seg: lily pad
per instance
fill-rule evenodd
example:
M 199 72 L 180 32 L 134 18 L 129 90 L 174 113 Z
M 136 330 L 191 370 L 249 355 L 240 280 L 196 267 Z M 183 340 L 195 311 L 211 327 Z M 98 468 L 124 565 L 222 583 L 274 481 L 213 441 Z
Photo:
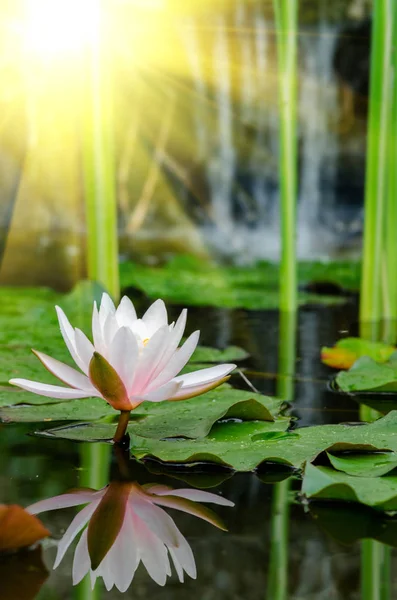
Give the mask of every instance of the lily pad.
M 327 467 L 317 467 L 311 464 L 307 464 L 305 470 L 302 487 L 302 492 L 308 499 L 312 498 L 332 500 L 338 500 L 362 503 L 378 510 L 389 511 L 393 511 L 397 510 L 397 477 L 393 476 L 373 477 L 360 477 L 352 476 L 340 471 Z
M 283 402 L 277 399 L 250 392 L 226 388 L 212 391 L 192 399 L 176 403 L 167 402 L 157 403 L 143 403 L 133 412 L 130 427 L 130 434 L 159 439 L 175 437 L 197 438 L 205 437 L 215 422 L 222 418 L 229 419 L 259 420 L 272 422 L 281 420 L 284 428 L 288 427 L 289 419 L 285 417 L 277 417 Z M 113 422 L 88 424 L 60 428 L 46 433 L 69 439 L 92 440 L 107 440 L 113 437 L 118 414 L 103 400 L 96 398 L 91 399 L 73 400 L 38 406 L 26 406 L 1 409 L 0 416 L 3 421 L 12 422 L 42 422 L 71 420 L 84 421 L 95 421 L 104 417 L 110 417 Z
M 388 450 L 397 451 L 397 412 L 393 411 L 381 419 L 373 423 L 356 426 L 350 425 L 326 425 L 296 429 L 287 436 L 276 436 L 271 439 L 267 436 L 258 435 L 269 431 L 253 431 L 250 423 L 228 423 L 215 425 L 206 438 L 195 440 L 178 440 L 173 442 L 149 439 L 137 438 L 132 440 L 131 452 L 136 458 L 141 459 L 150 455 L 164 462 L 189 463 L 199 462 L 204 460 L 228 466 L 238 471 L 251 471 L 263 462 L 279 463 L 298 468 L 302 468 L 306 461 L 312 461 L 322 452 L 329 449 L 336 451 L 350 450 L 361 451 L 383 451 Z
M 388 473 L 397 467 L 397 453 L 393 452 L 384 453 L 380 452 L 356 453 L 352 452 L 345 455 L 334 455 L 328 451 L 328 457 L 333 467 L 338 470 L 353 476 L 366 477 L 378 477 Z
M 344 392 L 356 392 L 372 390 L 383 391 L 397 391 L 397 365 L 393 363 L 388 363 L 380 364 L 369 357 L 360 357 L 348 371 L 339 373 L 336 378 L 336 383 L 340 390 Z
M 160 297 L 169 302 L 192 306 L 214 306 L 226 308 L 275 309 L 279 307 L 279 272 L 277 264 L 262 261 L 251 267 L 224 267 L 189 256 L 178 256 L 163 266 L 155 267 L 129 262 L 122 263 L 120 267 L 121 289 L 139 289 L 152 299 Z M 300 266 L 300 280 L 314 280 L 319 278 L 323 279 L 327 270 L 327 276 L 332 277 L 329 266 L 322 263 L 306 263 Z M 299 304 L 340 304 L 347 300 L 341 296 L 326 296 L 299 292 Z M 337 274 L 337 269 L 334 264 L 334 276 L 343 279 L 341 271 Z M 348 270 L 355 270 L 355 266 L 346 266 Z
M 397 548 L 397 519 L 386 514 L 373 509 L 366 506 L 348 503 L 340 503 L 320 501 L 311 501 L 309 505 L 309 512 L 316 522 L 327 534 L 340 543 L 350 545 L 361 539 L 373 539 Z
M 243 360 L 249 357 L 249 353 L 243 349 L 237 346 L 231 346 L 224 349 L 218 349 L 205 346 L 198 346 L 192 356 L 190 360 L 191 363 L 226 363 Z
M 393 346 L 380 342 L 375 342 L 353 337 L 350 337 L 339 340 L 333 347 L 323 347 L 321 350 L 321 359 L 324 364 L 339 369 L 349 369 L 355 363 L 358 358 L 365 356 L 372 358 L 375 361 L 380 363 L 387 362 L 396 350 Z

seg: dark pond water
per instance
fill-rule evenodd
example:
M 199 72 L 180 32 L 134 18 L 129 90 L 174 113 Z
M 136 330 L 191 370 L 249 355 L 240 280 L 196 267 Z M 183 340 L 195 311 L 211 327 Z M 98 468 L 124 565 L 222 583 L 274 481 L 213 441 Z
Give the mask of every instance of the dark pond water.
M 234 475 L 216 472 L 186 474 L 186 469 L 164 474 L 155 462 L 146 465 L 130 464 L 132 478 L 141 484 L 149 482 L 169 485 L 173 488 L 204 485 L 207 489 L 233 501 L 235 508 L 214 506 L 215 512 L 224 518 L 229 531 L 223 532 L 189 514 L 169 511 L 192 548 L 197 566 L 197 580 L 186 578 L 182 585 L 173 574 L 164 587 L 157 586 L 141 565 L 125 595 L 114 589 L 109 592 L 100 584 L 93 595 L 87 586 L 72 587 L 73 548 L 69 549 L 57 570 L 52 570 L 56 552 L 56 542 L 52 540 L 43 543 L 43 560 L 48 572 L 41 566 L 37 552 L 0 560 L 0 600 L 22 600 L 36 597 L 43 600 L 106 598 L 178 599 L 305 600 L 349 600 L 382 598 L 369 589 L 362 595 L 360 589 L 362 543 L 343 545 L 331 537 L 333 522 L 338 530 L 338 510 L 333 507 L 329 511 L 301 505 L 294 490 L 298 488 L 292 476 L 287 482 L 269 483 L 261 480 L 261 473 Z M 301 310 L 298 317 L 296 347 L 287 369 L 279 361 L 279 318 L 276 312 L 262 313 L 208 309 L 190 311 L 189 329 L 202 329 L 202 343 L 223 347 L 234 342 L 247 349 L 252 357 L 244 363 L 247 377 L 261 392 L 273 394 L 281 390 L 280 381 L 289 382 L 293 413 L 297 418 L 297 426 L 358 420 L 358 405 L 340 400 L 325 389 L 331 371 L 320 363 L 319 350 L 322 345 L 330 345 L 347 333 L 356 333 L 356 306 L 351 303 L 342 307 Z M 34 427 L 23 425 L 0 425 L 1 462 L 0 473 L 0 503 L 16 503 L 25 506 L 87 484 L 91 476 L 87 469 L 87 446 L 59 440 L 44 440 L 26 434 Z M 42 514 L 43 521 L 58 540 L 63 535 L 75 514 L 74 507 Z M 285 515 L 276 501 L 282 491 L 289 493 L 291 502 Z M 117 466 L 113 456 L 109 470 L 109 478 L 116 476 Z M 391 596 L 397 592 L 397 575 L 393 575 Z M 242 378 L 235 378 L 234 385 L 247 387 Z

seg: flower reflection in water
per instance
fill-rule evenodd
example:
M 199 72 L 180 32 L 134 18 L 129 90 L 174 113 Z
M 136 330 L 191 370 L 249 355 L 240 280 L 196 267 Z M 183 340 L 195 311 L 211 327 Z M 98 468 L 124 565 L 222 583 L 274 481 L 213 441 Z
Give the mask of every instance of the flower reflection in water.
M 197 502 L 206 502 L 227 506 L 234 506 L 232 502 L 212 493 L 194 489 L 173 489 L 165 485 L 148 484 L 142 486 L 135 482 L 113 482 L 100 491 L 85 489 L 77 490 L 36 503 L 27 509 L 32 514 L 37 514 L 45 511 L 87 504 L 76 516 L 60 541 L 54 568 L 58 566 L 75 537 L 83 530 L 75 551 L 73 566 L 73 584 L 77 584 L 90 572 L 92 587 L 98 577 L 102 577 L 108 590 L 115 586 L 122 592 L 127 590 L 141 561 L 152 579 L 160 585 L 165 585 L 167 577 L 171 575 L 171 558 L 180 582 L 184 580 L 184 572 L 192 578 L 196 577 L 195 560 L 190 546 L 171 518 L 160 506 L 179 510 L 201 518 L 221 529 L 226 530 L 222 521 L 214 512 Z

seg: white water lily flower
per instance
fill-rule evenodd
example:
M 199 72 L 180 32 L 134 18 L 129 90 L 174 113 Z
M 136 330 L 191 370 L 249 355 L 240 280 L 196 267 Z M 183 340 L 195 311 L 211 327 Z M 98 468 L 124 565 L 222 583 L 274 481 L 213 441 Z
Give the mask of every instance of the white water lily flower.
M 179 579 L 183 583 L 184 571 L 192 578 L 196 578 L 196 565 L 190 546 L 171 518 L 160 506 L 176 509 L 204 519 L 222 530 L 226 530 L 220 518 L 211 510 L 195 502 L 207 502 L 234 507 L 234 503 L 220 496 L 196 489 L 173 489 L 167 486 L 152 484 L 141 486 L 135 482 L 115 482 L 100 491 L 82 489 L 41 501 L 27 508 L 28 512 L 33 515 L 50 510 L 87 504 L 75 517 L 59 543 L 54 568 L 58 566 L 75 537 L 83 530 L 75 551 L 73 566 L 73 585 L 78 584 L 89 572 L 93 588 L 98 577 L 102 577 L 108 592 L 114 585 L 121 592 L 126 592 L 132 581 L 136 570 L 141 560 L 152 580 L 161 585 L 165 585 L 167 577 L 171 575 L 170 557 Z
M 178 349 L 186 324 L 187 312 L 185 308 L 176 322 L 169 325 L 165 303 L 159 299 L 151 305 L 142 318 L 138 319 L 133 304 L 127 297 L 123 297 L 117 309 L 108 295 L 103 294 L 99 310 L 94 302 L 92 322 L 93 344 L 80 329 L 73 328 L 61 308 L 56 307 L 62 335 L 71 355 L 81 372 L 43 353 L 33 351 L 47 369 L 69 387 L 63 387 L 22 379 L 11 379 L 10 383 L 37 394 L 63 400 L 100 396 L 117 410 L 130 411 L 144 401 L 158 402 L 166 400 L 184 400 L 201 394 L 222 384 L 234 368 L 234 364 L 219 365 L 184 375 L 177 376 L 193 354 L 199 340 L 199 331 L 195 331 Z

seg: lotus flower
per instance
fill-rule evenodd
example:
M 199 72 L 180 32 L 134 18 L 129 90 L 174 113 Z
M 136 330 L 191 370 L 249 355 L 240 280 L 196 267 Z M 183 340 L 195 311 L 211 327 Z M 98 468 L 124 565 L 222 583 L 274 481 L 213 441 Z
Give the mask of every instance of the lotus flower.
M 232 502 L 214 494 L 193 489 L 173 489 L 164 485 L 149 484 L 142 486 L 135 482 L 115 482 L 100 491 L 82 489 L 41 501 L 27 508 L 31 514 L 83 504 L 88 504 L 75 517 L 60 541 L 54 567 L 58 566 L 75 537 L 83 530 L 75 551 L 73 566 L 73 585 L 78 584 L 89 572 L 93 588 L 97 577 L 102 577 L 108 591 L 115 585 L 121 593 L 127 590 L 141 561 L 152 579 L 160 585 L 165 585 L 167 577 L 171 575 L 170 557 L 174 565 L 179 580 L 183 582 L 185 572 L 192 578 L 196 577 L 195 560 L 190 546 L 171 518 L 160 506 L 164 506 L 192 514 L 224 530 L 223 522 L 208 508 L 195 503 L 201 501 L 227 506 L 235 506 Z
M 195 331 L 178 349 L 185 327 L 187 312 L 185 308 L 176 322 L 168 325 L 167 311 L 163 301 L 159 299 L 151 305 L 142 318 L 138 319 L 133 304 L 127 297 L 123 297 L 117 309 L 108 295 L 104 293 L 99 310 L 94 302 L 92 321 L 93 344 L 80 329 L 73 328 L 61 308 L 56 307 L 61 333 L 71 355 L 81 372 L 43 353 L 33 351 L 47 369 L 69 387 L 63 387 L 22 379 L 11 379 L 10 383 L 37 394 L 63 400 L 91 397 L 101 397 L 117 410 L 128 413 L 144 401 L 154 402 L 184 400 L 201 394 L 223 383 L 234 368 L 234 364 L 219 365 L 184 375 L 177 376 L 189 360 L 198 343 L 199 331 Z

